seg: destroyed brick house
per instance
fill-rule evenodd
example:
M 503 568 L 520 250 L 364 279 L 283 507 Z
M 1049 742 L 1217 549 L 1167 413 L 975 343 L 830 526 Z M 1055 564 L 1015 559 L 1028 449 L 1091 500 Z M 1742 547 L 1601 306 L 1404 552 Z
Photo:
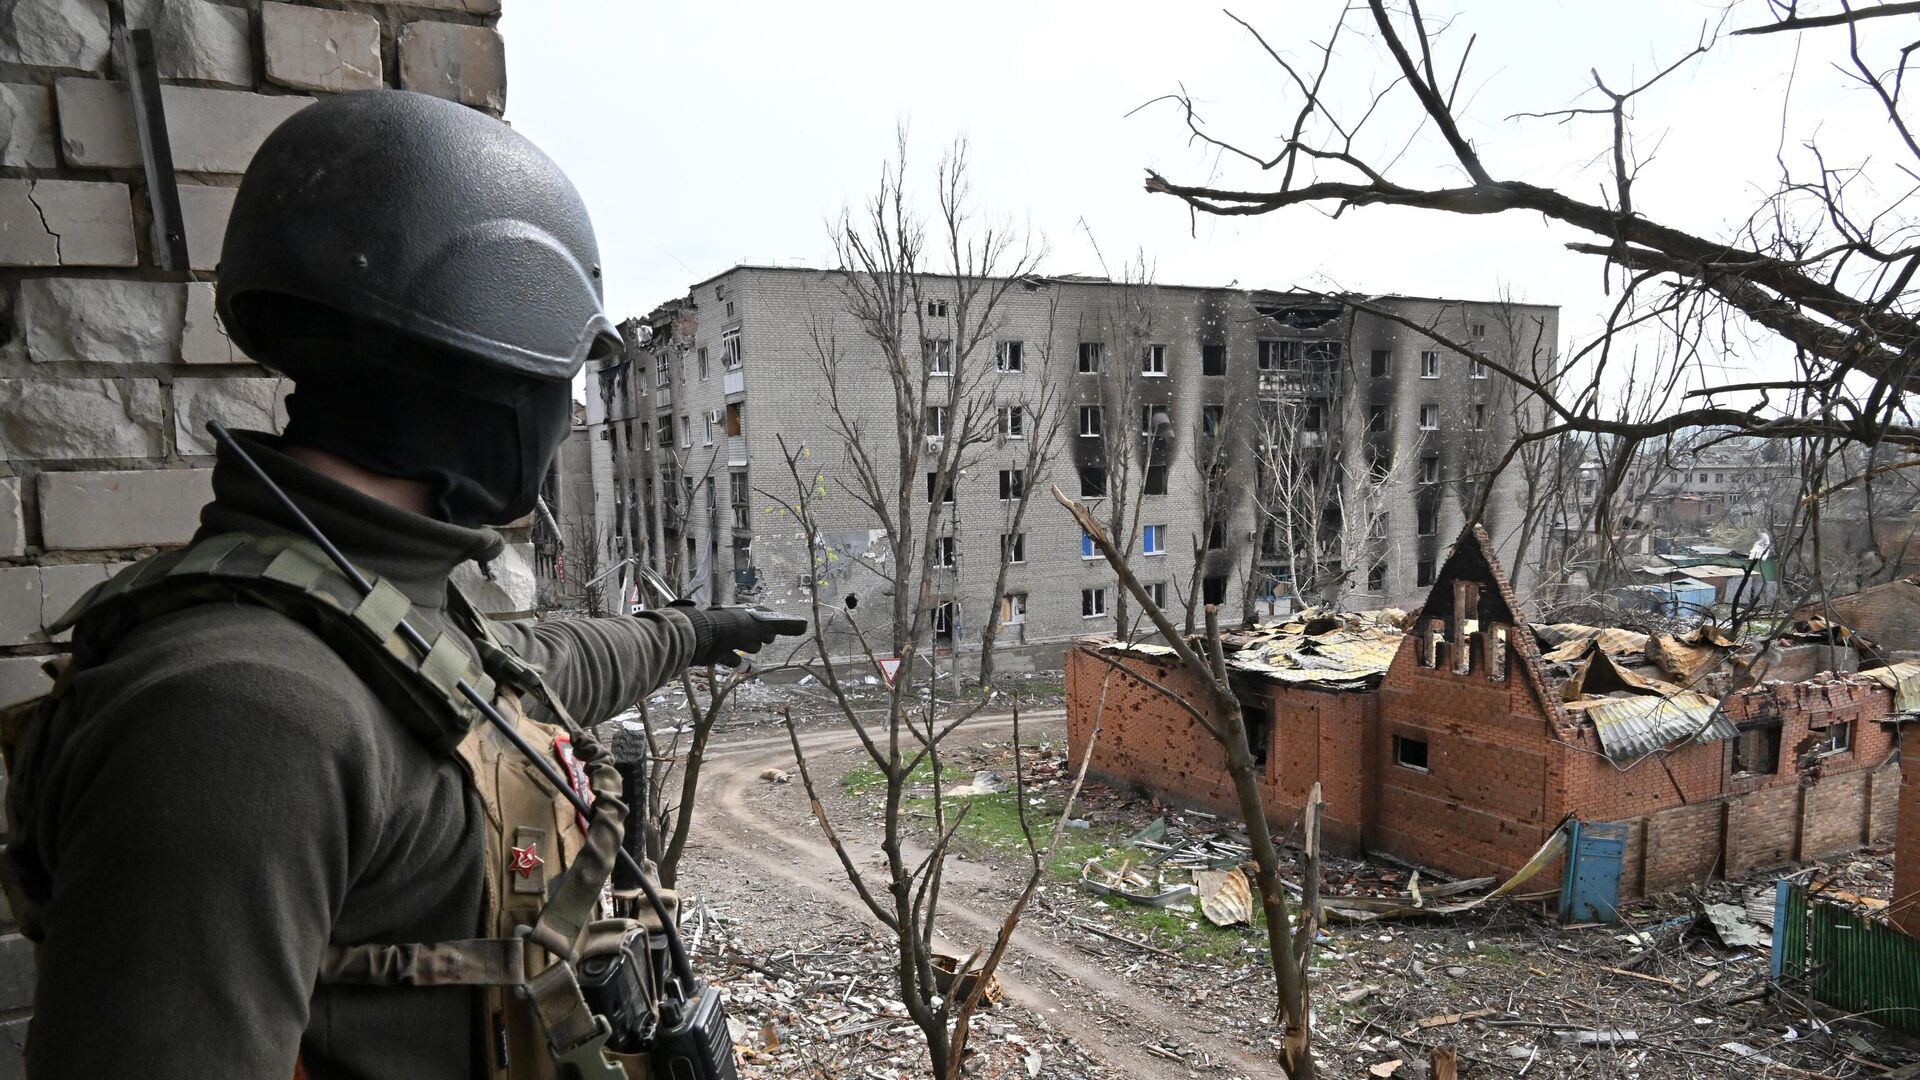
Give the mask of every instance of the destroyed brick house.
M 1897 720 L 1920 705 L 1920 664 L 1900 663 L 1851 674 L 1824 672 L 1792 683 L 1763 678 L 1739 690 L 1734 680 L 1758 658 L 1716 634 L 1650 635 L 1622 629 L 1528 624 L 1479 527 L 1464 530 L 1420 610 L 1316 615 L 1228 635 L 1227 666 L 1242 703 L 1271 818 L 1285 826 L 1300 811 L 1315 781 L 1324 788 L 1323 836 L 1330 851 L 1387 853 L 1455 876 L 1507 875 L 1522 867 L 1567 817 L 1628 826 L 1618 893 L 1630 897 L 1847 850 L 1894 835 L 1898 791 Z M 1132 671 L 1198 700 L 1199 691 L 1164 646 L 1101 638 L 1079 641 L 1066 658 L 1070 752 L 1076 762 L 1085 754 L 1096 711 L 1102 716 L 1089 770 L 1112 781 L 1146 787 L 1171 800 L 1225 809 L 1236 806 L 1218 744 Z

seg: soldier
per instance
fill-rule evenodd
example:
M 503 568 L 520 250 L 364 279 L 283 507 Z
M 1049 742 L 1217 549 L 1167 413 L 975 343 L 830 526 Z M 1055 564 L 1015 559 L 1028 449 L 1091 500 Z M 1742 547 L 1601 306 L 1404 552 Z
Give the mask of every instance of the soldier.
M 605 856 L 605 842 L 448 689 L 456 677 L 487 687 L 537 748 L 600 795 L 594 819 L 619 813 L 602 754 L 583 734 L 688 665 L 731 661 L 805 625 L 744 609 L 673 608 L 626 617 L 497 624 L 475 616 L 448 580 L 458 566 L 499 556 L 498 526 L 524 517 L 571 422 L 571 381 L 584 363 L 621 347 L 602 305 L 601 267 L 586 210 L 562 171 L 508 125 L 444 100 L 391 90 L 332 96 L 294 115 L 265 141 L 239 187 L 222 252 L 217 307 L 235 344 L 294 383 L 284 436 L 239 435 L 264 481 L 223 448 L 195 543 L 131 567 L 75 605 L 73 661 L 48 696 L 9 725 L 9 896 L 39 951 L 39 983 L 26 1056 L 30 1077 L 454 1079 L 555 1076 L 553 1019 L 523 1001 L 540 959 L 512 938 L 515 927 L 547 928 L 570 865 Z M 376 587 L 364 600 L 318 554 L 272 491 L 277 485 Z M 394 643 L 402 617 L 435 644 L 424 660 Z

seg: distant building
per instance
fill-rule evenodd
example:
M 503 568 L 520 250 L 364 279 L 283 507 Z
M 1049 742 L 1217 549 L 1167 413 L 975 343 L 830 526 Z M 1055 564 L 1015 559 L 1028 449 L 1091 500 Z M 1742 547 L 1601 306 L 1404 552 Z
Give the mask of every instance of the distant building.
M 591 452 L 584 403 L 574 402 L 574 424 L 555 459 L 542 486 L 541 508 L 536 510 L 531 531 L 534 552 L 537 599 L 542 608 L 577 607 L 585 604 L 584 582 L 604 560 L 596 536 Z
M 1177 612 L 1197 573 L 1202 600 L 1221 604 L 1229 621 L 1291 601 L 1303 555 L 1356 604 L 1410 603 L 1424 593 L 1491 465 L 1507 445 L 1524 398 L 1508 380 L 1407 325 L 1341 303 L 1257 290 L 1130 284 L 1088 278 L 1034 277 L 1013 284 L 991 338 L 968 361 L 990 387 L 998 434 L 957 482 L 937 556 L 935 638 L 941 645 L 975 645 L 982 618 L 1001 617 L 1003 646 L 1057 644 L 1113 623 L 1115 581 L 1066 514 L 1020 471 L 1041 384 L 1057 388 L 1061 411 L 1049 481 L 1101 511 L 1108 496 L 1100 455 L 1107 438 L 1139 441 L 1133 568 Z M 696 599 L 804 609 L 816 571 L 823 603 L 882 620 L 890 582 L 872 560 L 879 523 L 845 494 L 847 447 L 832 427 L 819 351 L 828 340 L 844 353 L 842 400 L 883 468 L 893 468 L 897 427 L 891 385 L 872 344 L 845 310 L 842 274 L 806 269 L 738 265 L 628 324 L 629 352 L 588 371 L 588 417 L 599 539 L 609 564 L 632 558 Z M 1557 337 L 1557 308 L 1393 297 L 1370 301 L 1401 318 L 1526 369 Z M 1386 486 L 1342 503 L 1377 507 L 1363 528 L 1331 511 L 1288 545 L 1270 510 L 1275 482 L 1261 470 L 1252 442 L 1277 433 L 1290 458 L 1323 467 L 1348 492 L 1375 480 Z M 817 572 L 782 502 L 793 494 L 782 445 L 823 475 L 823 547 Z M 944 278 L 929 275 L 924 285 L 928 364 L 952 352 Z M 1486 508 L 1487 527 L 1506 544 L 1524 516 L 1511 475 L 1499 480 Z M 1211 491 L 1201 464 L 1223 439 L 1238 439 Z M 1013 563 L 1006 599 L 991 609 L 992 582 L 1003 558 Z M 1006 526 L 1017 499 L 1036 499 L 1016 536 Z M 1116 416 L 1111 382 L 1124 370 L 1132 396 Z M 634 577 L 621 572 L 607 584 L 632 596 Z M 1208 510 L 1219 525 L 1201 536 Z

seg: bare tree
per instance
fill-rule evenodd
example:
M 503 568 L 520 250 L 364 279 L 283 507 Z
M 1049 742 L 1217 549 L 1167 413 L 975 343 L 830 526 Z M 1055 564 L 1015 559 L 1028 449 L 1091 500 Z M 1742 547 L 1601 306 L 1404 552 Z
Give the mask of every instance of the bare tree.
M 1636 199 L 1635 184 L 1650 157 L 1633 136 L 1633 106 L 1710 50 L 1729 47 L 1719 28 L 1710 27 L 1655 75 L 1625 89 L 1594 68 L 1592 103 L 1508 117 L 1524 125 L 1545 120 L 1595 134 L 1596 158 L 1609 172 L 1598 202 L 1528 181 L 1499 179 L 1464 130 L 1485 127 L 1462 95 L 1473 39 L 1445 51 L 1461 21 L 1440 25 L 1410 7 L 1369 0 L 1341 11 L 1305 66 L 1238 18 L 1291 86 L 1290 122 L 1274 147 L 1254 150 L 1211 131 L 1185 92 L 1172 96 L 1192 138 L 1225 156 L 1278 178 L 1261 190 L 1173 182 L 1149 171 L 1146 190 L 1173 196 L 1200 213 L 1249 216 L 1308 206 L 1335 213 L 1384 204 L 1454 214 L 1536 213 L 1589 234 L 1567 247 L 1597 259 L 1616 298 L 1603 328 L 1568 352 L 1553 382 L 1429 328 L 1419 328 L 1440 345 L 1477 358 L 1536 397 L 1542 417 L 1515 438 L 1493 471 L 1503 470 L 1526 444 L 1576 433 L 1594 437 L 1606 456 L 1591 514 L 1600 527 L 1639 446 L 1688 429 L 1710 428 L 1777 439 L 1816 441 L 1823 459 L 1808 475 L 1811 493 L 1839 483 L 1865 483 L 1866 473 L 1819 482 L 1840 444 L 1910 451 L 1920 444 L 1905 398 L 1920 382 L 1913 365 L 1920 332 L 1912 301 L 1920 254 L 1911 208 L 1920 149 L 1902 87 L 1914 50 L 1870 29 L 1884 16 L 1911 13 L 1911 4 L 1842 5 L 1835 13 L 1803 17 L 1794 3 L 1775 0 L 1772 20 L 1731 34 L 1801 33 L 1809 54 L 1823 53 L 1884 122 L 1892 153 L 1852 163 L 1830 163 L 1813 137 L 1792 154 L 1784 131 L 1778 176 L 1751 184 L 1759 192 L 1750 214 L 1720 235 L 1669 225 Z M 1752 361 L 1790 352 L 1792 369 L 1783 376 L 1730 384 L 1720 370 L 1741 351 Z M 1448 159 L 1424 176 L 1420 159 L 1400 151 L 1423 137 L 1445 146 Z M 1349 49 L 1342 38 L 1357 33 L 1370 36 L 1379 50 Z M 1388 58 L 1385 73 L 1351 69 L 1373 54 Z M 1370 85 L 1347 99 L 1332 88 Z M 1596 542 L 1607 545 L 1609 530 L 1595 526 Z M 1625 408 L 1622 401 L 1657 403 L 1644 409 Z
M 832 610 L 822 601 L 817 561 L 810 593 L 814 657 L 809 666 L 829 690 L 869 760 L 885 779 L 879 870 L 863 870 L 825 810 L 790 712 L 785 717 L 796 762 L 815 818 L 861 902 L 894 939 L 899 997 L 926 1042 L 931 1071 L 936 1080 L 952 1080 L 962 1075 L 974 1015 L 1061 836 L 1079 790 L 1078 779 L 1047 843 L 1041 844 L 1028 821 L 1028 796 L 1020 754 L 1018 697 L 1014 704 L 1014 794 L 1030 870 L 991 941 L 962 957 L 943 955 L 936 933 L 948 849 L 967 813 L 965 805 L 955 812 L 943 764 L 944 744 L 982 708 L 983 700 L 963 706 L 941 696 L 941 680 L 931 678 L 919 700 L 909 693 L 910 681 L 902 677 L 889 685 L 883 717 L 876 717 L 848 697 L 847 669 L 836 659 L 829 632 L 835 621 L 843 621 L 865 663 L 878 663 L 870 641 L 845 609 Z M 800 447 L 788 448 L 782 443 L 792 494 L 768 494 L 799 525 L 808 551 L 818 553 L 821 503 L 832 498 L 821 474 L 802 467 L 811 457 Z M 917 851 L 911 836 L 910 787 L 925 782 L 930 790 L 931 848 Z M 923 589 L 909 616 L 912 635 L 899 654 L 909 656 L 928 634 L 928 593 Z
M 1231 686 L 1225 663 L 1216 604 L 1205 606 L 1205 636 L 1197 643 L 1175 629 L 1163 608 L 1156 604 L 1131 568 L 1126 555 L 1088 508 L 1054 487 L 1053 496 L 1093 540 L 1104 559 L 1185 670 L 1203 689 L 1197 702 L 1129 668 L 1127 675 L 1176 704 L 1221 746 L 1257 869 L 1256 878 L 1266 922 L 1271 967 L 1276 981 L 1278 1010 L 1283 1026 L 1281 1065 L 1292 1080 L 1308 1080 L 1315 1075 L 1308 1007 L 1308 958 L 1318 929 L 1314 899 L 1318 893 L 1317 846 L 1309 842 L 1307 899 L 1295 928 L 1279 871 L 1279 849 L 1268 822 L 1261 789 L 1261 770 L 1254 760 L 1241 705 Z M 1096 650 L 1086 653 L 1112 667 L 1119 663 Z
M 856 213 L 846 210 L 832 229 L 845 310 L 817 316 L 812 330 L 814 354 L 824 377 L 830 426 L 844 451 L 851 478 L 833 481 L 851 495 L 884 534 L 884 560 L 868 567 L 891 585 L 889 638 L 894 654 L 907 659 L 919 631 L 916 614 L 958 610 L 930 603 L 935 578 L 923 572 L 914 591 L 915 567 L 951 569 L 951 540 L 941 532 L 961 472 L 994 437 L 997 411 L 987 370 L 1007 294 L 1036 267 L 1042 252 L 1033 242 L 1004 228 L 978 222 L 970 209 L 967 144 L 957 140 L 938 166 L 935 190 L 939 226 L 930 246 L 925 226 L 913 207 L 906 180 L 907 139 L 901 130 L 895 160 L 883 169 L 875 195 Z M 890 423 L 875 431 L 860 397 L 859 376 L 870 370 L 876 353 L 891 395 Z M 856 325 L 859 341 L 843 342 L 834 327 L 842 313 Z

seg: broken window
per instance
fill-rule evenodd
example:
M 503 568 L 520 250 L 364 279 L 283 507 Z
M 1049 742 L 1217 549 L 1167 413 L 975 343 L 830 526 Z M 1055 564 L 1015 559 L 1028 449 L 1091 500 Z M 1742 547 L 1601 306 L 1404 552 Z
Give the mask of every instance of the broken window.
M 939 471 L 927 473 L 928 503 L 941 502 L 952 504 L 955 500 L 954 485 Z
M 1389 477 L 1392 467 L 1392 455 L 1388 452 L 1381 452 L 1371 457 L 1369 470 L 1371 478 L 1374 482 L 1383 482 Z
M 934 568 L 954 568 L 957 551 L 956 538 L 951 536 L 941 536 L 935 538 L 932 556 Z
M 1028 593 L 1007 593 L 1001 599 L 1001 623 L 1010 626 L 1023 624 L 1026 620 Z
M 1106 612 L 1106 589 L 1102 588 L 1088 588 L 1082 590 L 1082 606 L 1083 618 L 1092 618 L 1104 616 Z
M 1215 605 L 1225 604 L 1227 596 L 1228 577 L 1222 575 L 1214 575 L 1203 578 L 1203 603 Z
M 948 301 L 940 299 L 926 301 L 925 306 L 926 316 L 940 318 L 946 317 L 948 313 Z
M 1211 550 L 1224 549 L 1226 532 L 1223 523 L 1215 521 L 1208 530 L 1206 547 Z
M 1420 353 L 1420 373 L 1422 378 L 1439 378 L 1439 371 L 1440 355 L 1438 351 L 1432 350 L 1425 350 Z
M 1733 773 L 1756 776 L 1771 775 L 1777 772 L 1781 737 L 1781 725 L 1777 721 L 1742 729 L 1732 744 L 1732 769 Z
M 1078 349 L 1078 372 L 1082 374 L 1097 374 L 1102 370 L 1104 345 L 1099 342 L 1080 342 Z
M 1163 344 L 1150 344 L 1143 347 L 1141 372 L 1143 376 L 1162 377 L 1167 374 L 1166 359 L 1167 346 Z
M 1142 432 L 1143 437 L 1151 438 L 1157 435 L 1164 437 L 1171 435 L 1170 405 L 1164 404 L 1145 404 L 1141 408 Z
M 679 419 L 681 434 L 681 448 L 691 448 L 692 444 L 691 416 L 682 415 Z
M 1424 404 L 1420 406 L 1419 425 L 1422 430 L 1437 430 L 1439 426 L 1439 409 L 1437 404 Z
M 1376 349 L 1371 351 L 1370 366 L 1370 376 L 1376 378 L 1389 376 L 1391 369 L 1391 351 L 1384 349 Z
M 1094 539 L 1091 534 L 1083 531 L 1080 544 L 1082 560 L 1087 560 L 1101 557 Z
M 1417 535 L 1428 536 L 1435 534 L 1437 527 L 1437 506 L 1430 500 L 1422 500 L 1417 507 Z
M 1434 573 L 1434 564 L 1432 559 L 1422 559 L 1417 562 L 1416 573 L 1416 586 L 1421 587 L 1427 587 L 1433 585 Z
M 1088 466 L 1079 469 L 1080 490 L 1082 497 L 1094 498 L 1106 495 L 1107 476 L 1105 467 Z
M 1488 630 L 1485 639 L 1487 677 L 1490 682 L 1502 682 L 1506 679 L 1507 669 L 1510 628 L 1507 624 L 1493 624 Z
M 744 357 L 740 328 L 732 328 L 723 332 L 721 343 L 723 368 L 734 371 L 742 366 Z
M 1143 478 L 1143 495 L 1166 495 L 1168 485 L 1168 467 L 1163 464 L 1151 464 L 1146 467 Z
M 705 414 L 703 434 L 703 441 L 705 446 L 713 446 L 716 430 L 719 424 L 721 414 L 720 410 L 710 410 Z
M 1257 342 L 1257 367 L 1261 370 L 1275 370 L 1282 366 L 1281 349 L 1282 342 L 1276 340 L 1262 339 Z
M 1816 729 L 1813 733 L 1816 740 L 1815 752 L 1823 757 L 1849 753 L 1852 747 L 1853 735 L 1853 721 L 1831 723 L 1823 729 Z
M 1470 379 L 1483 379 L 1487 378 L 1488 369 L 1483 360 L 1477 357 L 1470 357 L 1468 361 L 1468 373 Z
M 672 444 L 672 428 L 673 424 L 671 414 L 660 414 L 657 418 L 657 436 L 656 445 L 660 448 L 670 448 Z
M 1301 418 L 1302 429 L 1306 431 L 1321 431 L 1324 424 L 1323 407 L 1318 404 L 1310 404 L 1305 409 Z
M 999 409 L 999 430 L 1002 437 L 1011 440 L 1025 439 L 1025 410 L 1023 406 L 1004 406 Z
M 1024 539 L 1024 532 L 1004 533 L 1000 536 L 1001 543 L 1002 561 L 1011 564 L 1025 563 Z
M 1142 532 L 1142 555 L 1160 555 L 1166 553 L 1166 525 L 1145 525 Z
M 743 435 L 743 403 L 735 402 L 726 405 L 725 409 L 727 434 L 731 437 Z
M 1163 581 L 1151 583 L 1145 586 L 1147 596 L 1155 606 L 1164 610 L 1167 602 L 1167 583 Z
M 1100 406 L 1092 406 L 1084 405 L 1079 407 L 1079 436 L 1087 438 L 1096 438 L 1101 436 L 1103 428 L 1103 414 Z
M 1210 437 L 1219 435 L 1223 420 L 1223 406 L 1215 404 L 1209 404 L 1202 407 L 1202 435 Z
M 929 374 L 936 376 L 948 376 L 952 375 L 953 353 L 953 343 L 951 339 L 942 338 L 938 339 L 929 339 L 925 344 L 925 348 L 929 370 Z
M 996 356 L 996 370 L 1005 373 L 1015 373 L 1024 371 L 1024 343 L 1018 339 L 1000 342 Z
M 1387 407 L 1382 404 L 1374 404 L 1369 406 L 1367 420 L 1367 431 L 1373 433 L 1385 432 L 1387 425 Z
M 699 348 L 697 352 L 697 361 L 699 377 L 704 380 L 708 378 L 710 372 L 709 353 L 707 348 Z
M 1202 345 L 1203 376 L 1224 376 L 1226 372 L 1226 347 L 1222 344 Z
M 1265 766 L 1268 760 L 1272 729 L 1271 712 L 1266 704 L 1243 705 L 1242 716 L 1248 749 L 1256 765 Z
M 1375 563 L 1369 569 L 1367 579 L 1367 590 L 1374 592 L 1383 591 L 1387 573 L 1387 565 L 1383 563 Z
M 1486 403 L 1477 403 L 1473 405 L 1471 425 L 1473 430 L 1484 430 L 1487 425 L 1488 412 Z
M 671 373 L 667 356 L 661 355 L 656 357 L 656 362 L 654 370 L 654 386 L 659 387 L 666 387 L 670 381 Z
M 1420 472 L 1420 482 L 1424 484 L 1434 484 L 1440 482 L 1440 463 L 1438 455 L 1430 455 L 1422 458 Z
M 1024 498 L 1024 469 L 1004 469 L 999 471 L 999 481 L 1000 499 L 1004 501 L 1014 501 Z
M 932 625 L 935 642 L 950 642 L 954 639 L 959 618 L 958 603 L 949 601 L 935 607 L 932 613 Z
M 935 405 L 926 407 L 925 414 L 925 429 L 924 434 L 929 437 L 944 437 L 947 433 L 947 425 L 948 411 L 947 407 Z
M 1426 741 L 1402 735 L 1394 735 L 1393 740 L 1393 750 L 1395 765 L 1425 773 L 1429 771 L 1428 745 Z

